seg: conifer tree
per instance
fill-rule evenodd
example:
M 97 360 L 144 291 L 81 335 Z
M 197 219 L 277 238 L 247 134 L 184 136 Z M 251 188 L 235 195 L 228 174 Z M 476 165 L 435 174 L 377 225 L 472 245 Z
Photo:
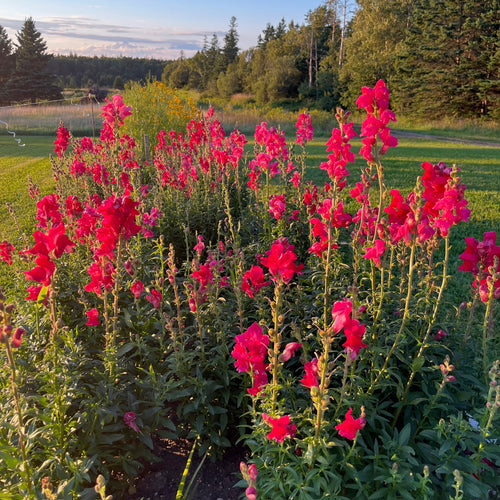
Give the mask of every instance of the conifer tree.
M 17 34 L 17 39 L 15 55 L 15 70 L 7 85 L 8 96 L 11 101 L 20 101 L 29 99 L 34 102 L 38 99 L 56 99 L 61 97 L 60 89 L 54 84 L 54 76 L 50 74 L 47 70 L 48 63 L 52 56 L 47 53 L 47 46 L 40 33 L 36 28 L 32 18 L 27 18 L 24 23 L 22 28 Z
M 232 16 L 230 22 L 229 29 L 224 38 L 224 44 L 223 51 L 225 62 L 226 67 L 235 61 L 238 55 L 239 51 L 238 44 L 239 36 L 236 29 L 237 25 L 236 21 L 236 17 Z
M 0 26 L 0 83 L 6 80 L 10 77 L 14 67 L 14 61 L 12 48 L 12 44 L 10 40 L 4 27 Z
M 499 104 L 500 93 L 499 64 L 495 55 L 498 50 L 498 34 L 500 30 L 500 13 L 498 0 L 491 0 L 487 2 L 480 0 L 416 0 L 413 6 L 408 33 L 397 61 L 397 75 L 394 92 L 395 101 L 400 111 L 414 115 L 432 118 L 446 114 L 458 116 L 477 116 L 494 113 Z

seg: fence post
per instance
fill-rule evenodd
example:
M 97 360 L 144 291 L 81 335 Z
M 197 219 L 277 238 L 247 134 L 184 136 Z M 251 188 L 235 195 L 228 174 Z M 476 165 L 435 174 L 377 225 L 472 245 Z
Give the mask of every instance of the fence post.
M 148 134 L 144 134 L 145 155 L 145 159 L 148 163 L 149 161 L 150 150 L 149 147 L 149 136 Z

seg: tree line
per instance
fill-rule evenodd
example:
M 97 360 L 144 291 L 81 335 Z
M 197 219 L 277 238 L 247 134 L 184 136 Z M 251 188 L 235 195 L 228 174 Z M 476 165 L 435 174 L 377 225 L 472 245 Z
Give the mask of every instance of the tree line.
M 268 24 L 258 36 L 256 46 L 240 51 L 236 17 L 231 18 L 227 32 L 221 41 L 215 33 L 209 41 L 206 37 L 202 49 L 191 57 L 180 56 L 177 60 L 165 61 L 149 59 L 67 56 L 48 56 L 40 35 L 36 38 L 33 20 L 27 20 L 18 37 L 17 49 L 13 51 L 4 31 L 0 26 L 0 83 L 5 82 L 3 96 L 10 93 L 10 100 L 21 100 L 24 93 L 16 91 L 21 80 L 26 88 L 26 52 L 39 64 L 28 63 L 31 70 L 29 82 L 36 80 L 37 98 L 42 98 L 40 86 L 47 95 L 58 87 L 111 86 L 118 89 L 128 81 L 159 79 L 173 88 L 195 90 L 206 96 L 228 99 L 237 94 L 244 100 L 296 108 L 305 107 L 332 110 L 339 106 L 354 109 L 354 101 L 362 86 L 372 86 L 381 78 L 391 87 L 392 105 L 399 113 L 424 118 L 451 116 L 500 118 L 500 12 L 498 0 L 356 0 L 325 0 L 315 9 L 306 13 L 302 24 L 283 19 L 276 25 Z M 32 76 L 34 67 L 41 68 L 37 77 Z M 49 75 L 56 75 L 49 85 Z

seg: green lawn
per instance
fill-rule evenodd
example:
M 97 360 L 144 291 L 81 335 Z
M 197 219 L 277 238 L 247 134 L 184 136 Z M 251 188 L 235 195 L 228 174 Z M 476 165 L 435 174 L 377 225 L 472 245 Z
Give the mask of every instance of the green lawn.
M 54 137 L 40 136 L 29 136 L 20 138 L 25 145 L 21 147 L 15 142 L 11 136 L 1 133 L 0 138 L 0 240 L 7 239 L 13 242 L 20 236 L 15 222 L 10 215 L 6 207 L 7 202 L 11 204 L 15 212 L 21 231 L 30 231 L 32 227 L 35 207 L 34 202 L 29 196 L 28 186 L 30 177 L 39 187 L 41 193 L 46 194 L 52 191 L 55 185 L 52 175 L 49 156 L 53 149 Z

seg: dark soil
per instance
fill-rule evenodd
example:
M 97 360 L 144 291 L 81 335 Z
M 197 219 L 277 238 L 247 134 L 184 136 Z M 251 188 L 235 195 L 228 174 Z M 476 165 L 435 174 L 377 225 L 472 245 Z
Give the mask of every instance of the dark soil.
M 135 486 L 135 491 L 124 496 L 122 500 L 175 500 L 177 491 L 192 445 L 189 441 L 185 440 L 172 441 L 168 440 L 161 440 L 156 445 L 155 454 L 160 460 L 156 463 L 150 464 L 137 480 Z M 209 457 L 205 460 L 191 487 L 190 492 L 194 490 L 193 500 L 238 500 L 244 492 L 243 488 L 235 488 L 234 486 L 241 478 L 240 472 L 240 461 L 246 461 L 248 457 L 248 451 L 238 445 L 226 451 L 222 459 L 214 460 Z M 190 473 L 186 482 L 185 491 L 201 460 L 197 455 L 195 450 L 190 469 Z

